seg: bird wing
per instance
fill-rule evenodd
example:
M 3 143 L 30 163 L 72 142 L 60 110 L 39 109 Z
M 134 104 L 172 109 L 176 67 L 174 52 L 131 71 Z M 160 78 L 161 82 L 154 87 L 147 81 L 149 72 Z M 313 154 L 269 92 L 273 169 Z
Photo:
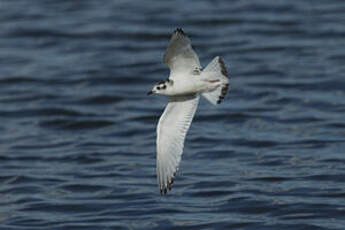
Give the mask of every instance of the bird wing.
M 199 95 L 192 95 L 188 96 L 179 96 L 169 97 L 169 102 L 159 120 L 157 128 L 157 177 L 160 190 L 162 194 L 166 194 L 168 189 L 170 190 L 180 162 L 182 153 L 183 153 L 184 141 L 186 134 L 190 126 L 199 102 Z
M 171 77 L 175 75 L 174 73 L 179 72 L 186 72 L 186 71 L 190 72 L 196 69 L 201 69 L 199 59 L 197 55 L 192 48 L 190 40 L 186 34 L 184 33 L 182 29 L 177 29 L 173 34 L 170 41 L 167 49 L 163 58 L 163 62 L 168 64 L 171 72 Z

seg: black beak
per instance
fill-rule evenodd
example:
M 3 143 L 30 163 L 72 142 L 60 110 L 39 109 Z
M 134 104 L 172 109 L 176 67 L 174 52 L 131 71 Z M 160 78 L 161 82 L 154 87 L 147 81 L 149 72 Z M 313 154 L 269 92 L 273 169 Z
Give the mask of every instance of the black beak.
M 146 94 L 148 95 L 152 95 L 153 93 L 153 91 L 150 91 Z

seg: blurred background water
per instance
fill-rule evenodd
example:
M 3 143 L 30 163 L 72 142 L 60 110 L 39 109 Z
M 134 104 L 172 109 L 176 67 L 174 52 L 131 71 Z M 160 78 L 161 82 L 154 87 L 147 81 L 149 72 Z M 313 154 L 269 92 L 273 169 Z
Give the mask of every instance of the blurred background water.
M 302 0 L 168 1 L 82 0 L 68 1 L 46 0 L 0 0 L 0 229 L 202 229 L 345 229 L 345 4 L 343 0 Z M 191 39 L 204 67 L 216 55 L 222 56 L 230 73 L 231 89 L 224 103 L 215 107 L 202 100 L 187 138 L 182 163 L 172 191 L 166 196 L 161 196 L 157 187 L 155 171 L 155 127 L 168 99 L 157 96 L 148 97 L 144 94 L 158 81 L 168 77 L 169 70 L 161 61 L 172 32 L 181 26 Z

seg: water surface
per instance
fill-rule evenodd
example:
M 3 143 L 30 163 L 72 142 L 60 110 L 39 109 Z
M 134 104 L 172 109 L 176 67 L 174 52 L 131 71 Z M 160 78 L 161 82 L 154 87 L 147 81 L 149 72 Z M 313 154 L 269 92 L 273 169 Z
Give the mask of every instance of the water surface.
M 50 0 L 40 1 L 2 0 L 0 4 L 0 199 L 0 229 L 57 229 L 265 229 L 313 229 L 332 230 L 345 228 L 345 77 L 345 5 L 342 0 L 326 1 L 297 0 L 287 1 L 182 1 L 71 1 L 65 2 Z M 155 167 L 155 126 L 168 100 L 163 97 L 145 95 L 154 83 L 167 77 L 170 71 L 161 61 L 172 31 L 181 26 L 190 37 L 204 67 L 216 55 L 222 56 L 230 72 L 231 90 L 224 103 L 216 107 L 202 100 L 187 138 L 179 173 L 168 196 L 161 196 L 156 182 Z

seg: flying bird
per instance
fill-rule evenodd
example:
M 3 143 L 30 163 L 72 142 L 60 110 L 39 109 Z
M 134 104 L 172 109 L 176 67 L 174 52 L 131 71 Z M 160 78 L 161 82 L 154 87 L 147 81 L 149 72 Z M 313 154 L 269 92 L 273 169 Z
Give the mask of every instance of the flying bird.
M 220 104 L 226 95 L 229 87 L 229 80 L 226 68 L 222 58 L 216 56 L 203 70 L 200 64 L 199 59 L 192 47 L 190 40 L 181 28 L 177 28 L 173 33 L 167 49 L 162 61 L 170 67 L 170 74 L 168 79 L 155 84 L 148 95 L 155 94 L 165 95 L 169 97 L 169 102 L 159 120 L 157 128 L 156 151 L 156 156 L 157 164 L 156 168 L 158 184 L 161 194 L 166 194 L 171 188 L 182 157 L 185 138 L 199 103 L 200 94 L 206 98 L 211 103 L 215 105 Z

